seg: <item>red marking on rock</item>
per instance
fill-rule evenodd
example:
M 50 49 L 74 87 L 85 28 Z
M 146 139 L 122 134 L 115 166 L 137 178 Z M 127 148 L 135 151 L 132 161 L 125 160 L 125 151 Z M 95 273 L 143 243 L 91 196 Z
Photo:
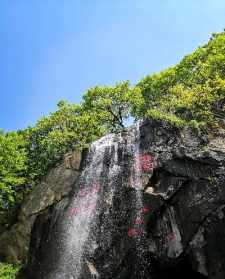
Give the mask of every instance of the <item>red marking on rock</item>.
M 146 206 L 147 207 L 142 207 L 140 210 L 140 212 L 145 214 L 149 212 L 150 210 L 150 208 Z
M 168 238 L 168 241 L 171 241 L 176 239 L 176 237 L 175 233 L 170 233 L 167 238 Z
M 87 190 L 80 190 L 78 193 L 78 197 L 84 197 L 90 192 Z
M 92 195 L 99 192 L 100 190 L 100 184 L 96 183 L 94 183 L 91 188 L 87 189 L 80 190 L 76 196 L 82 198 L 88 195 Z M 96 208 L 96 202 L 91 202 L 93 203 L 89 203 L 79 208 L 77 207 L 71 208 L 69 214 L 71 216 L 76 215 L 80 212 L 82 211 L 93 210 Z
M 129 232 L 127 233 L 129 237 L 134 237 L 138 235 L 138 233 L 136 229 L 135 228 L 131 228 L 127 231 Z
M 77 215 L 78 213 L 87 211 L 96 209 L 96 203 L 90 203 L 80 208 L 74 207 L 76 208 L 71 208 L 69 214 L 71 216 Z
M 90 210 L 92 210 L 96 208 L 96 203 L 89 203 L 91 204 L 87 204 L 85 207 L 85 209 Z
M 139 155 L 134 158 L 134 168 L 138 171 L 148 172 L 152 171 L 152 170 L 154 166 L 154 155 L 146 154 L 144 155 Z
M 96 183 L 90 188 L 92 189 L 87 189 L 81 190 L 79 191 L 77 196 L 80 197 L 84 197 L 88 195 L 88 194 L 92 194 L 97 193 L 100 191 L 100 184 Z
M 77 214 L 77 212 L 78 214 L 80 210 L 79 209 L 75 207 L 76 208 L 71 208 L 70 211 L 69 215 L 72 216 Z
M 152 170 L 153 169 L 154 157 L 153 155 L 147 154 L 145 155 L 141 155 L 140 157 L 141 167 L 144 172 L 147 172 Z
M 100 190 L 100 184 L 96 183 L 97 184 L 93 184 L 92 189 L 92 193 L 98 193 Z
M 144 224 L 144 220 L 140 219 L 142 218 L 137 218 L 134 223 L 137 225 L 141 225 Z

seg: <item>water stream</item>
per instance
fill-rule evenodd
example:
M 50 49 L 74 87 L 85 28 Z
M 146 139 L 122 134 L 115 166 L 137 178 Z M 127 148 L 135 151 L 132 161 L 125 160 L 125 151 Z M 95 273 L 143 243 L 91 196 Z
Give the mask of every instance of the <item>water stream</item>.
M 74 193 L 68 206 L 60 218 L 56 227 L 54 235 L 49 246 L 49 251 L 52 263 L 46 269 L 42 274 L 41 279 L 83 279 L 94 278 L 98 279 L 102 278 L 106 279 L 125 278 L 145 278 L 145 270 L 149 263 L 144 261 L 145 248 L 145 215 L 149 209 L 143 204 L 142 173 L 142 156 L 140 148 L 140 138 L 139 125 L 138 123 L 119 135 L 110 134 L 93 143 L 91 146 L 86 159 L 85 166 L 75 187 Z M 127 260 L 131 266 L 129 272 L 123 270 L 123 263 Z

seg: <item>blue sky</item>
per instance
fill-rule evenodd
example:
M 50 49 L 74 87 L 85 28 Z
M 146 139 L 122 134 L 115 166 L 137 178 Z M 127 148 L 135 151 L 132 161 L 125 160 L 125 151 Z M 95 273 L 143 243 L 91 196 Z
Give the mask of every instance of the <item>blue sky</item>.
M 178 62 L 184 55 L 189 53 L 209 39 L 211 33 L 222 31 L 225 26 L 225 0 L 219 0 L 61 0 L 0 0 L 0 97 L 1 102 L 0 127 L 6 130 L 15 130 L 34 124 L 42 116 L 56 109 L 57 102 L 61 99 L 66 99 L 71 102 L 80 102 L 82 94 L 90 87 L 97 85 L 110 84 L 129 79 L 133 84 L 148 74 L 159 71 Z

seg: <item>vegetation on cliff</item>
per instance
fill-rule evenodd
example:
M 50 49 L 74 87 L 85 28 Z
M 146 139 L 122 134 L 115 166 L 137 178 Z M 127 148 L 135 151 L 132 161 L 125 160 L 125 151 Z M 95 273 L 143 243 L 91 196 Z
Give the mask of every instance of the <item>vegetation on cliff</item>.
M 16 274 L 17 274 L 20 268 L 18 267 L 20 266 L 11 265 L 13 264 L 0 263 L 0 278 L 3 279 L 12 279 L 16 278 Z
M 25 144 L 24 137 L 18 132 L 11 132 L 6 134 L 0 133 L 0 166 L 1 164 L 0 173 L 0 220 L 2 224 L 8 221 L 9 213 L 13 216 L 13 212 L 8 209 L 14 208 L 15 203 L 20 203 L 23 197 L 23 194 L 25 190 L 27 181 L 26 175 L 27 161 L 28 159 Z
M 187 56 L 177 65 L 161 72 L 146 77 L 133 87 L 127 81 L 119 83 L 114 86 L 99 86 L 89 89 L 84 95 L 81 104 L 70 104 L 65 101 L 60 101 L 56 111 L 38 121 L 36 125 L 21 131 L 0 134 L 0 160 L 1 164 L 0 175 L 0 225 L 10 223 L 13 209 L 19 205 L 25 194 L 37 184 L 41 177 L 47 173 L 48 169 L 61 159 L 65 153 L 76 148 L 81 148 L 85 147 L 94 140 L 109 132 L 116 132 L 124 128 L 124 120 L 130 117 L 136 119 L 147 117 L 166 120 L 180 126 L 187 125 L 215 128 L 224 125 L 225 111 L 225 32 L 211 36 L 211 40 L 204 46 L 199 48 L 192 54 Z
M 214 34 L 209 42 L 204 46 L 199 48 L 192 54 L 187 56 L 177 65 L 159 73 L 147 77 L 140 81 L 138 85 L 142 91 L 144 103 L 141 116 L 147 116 L 170 120 L 173 122 L 184 125 L 191 125 L 189 124 L 202 125 L 217 126 L 221 119 L 224 119 L 225 113 L 225 32 L 217 34 Z

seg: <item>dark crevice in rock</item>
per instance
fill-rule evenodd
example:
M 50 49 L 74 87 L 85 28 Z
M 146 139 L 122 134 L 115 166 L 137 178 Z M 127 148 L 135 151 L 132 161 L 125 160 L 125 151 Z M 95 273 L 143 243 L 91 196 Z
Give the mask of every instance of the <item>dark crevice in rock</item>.
M 200 279 L 207 279 L 208 277 L 194 270 L 193 269 L 189 256 L 183 255 L 176 260 L 171 263 L 156 263 L 158 274 L 158 275 L 157 279 L 189 279 L 193 278 Z
M 225 205 L 225 203 L 220 203 L 222 204 L 219 204 L 212 209 L 211 212 L 208 213 L 201 221 L 197 222 L 194 222 L 198 224 L 198 227 L 194 230 L 192 235 L 190 237 L 187 242 L 187 244 L 183 249 L 183 250 L 184 255 L 189 248 L 189 246 L 192 241 L 195 237 L 196 235 L 203 226 L 204 228 L 204 225 L 207 221 L 208 219 L 214 215 L 215 215 L 215 214 L 220 207 Z

